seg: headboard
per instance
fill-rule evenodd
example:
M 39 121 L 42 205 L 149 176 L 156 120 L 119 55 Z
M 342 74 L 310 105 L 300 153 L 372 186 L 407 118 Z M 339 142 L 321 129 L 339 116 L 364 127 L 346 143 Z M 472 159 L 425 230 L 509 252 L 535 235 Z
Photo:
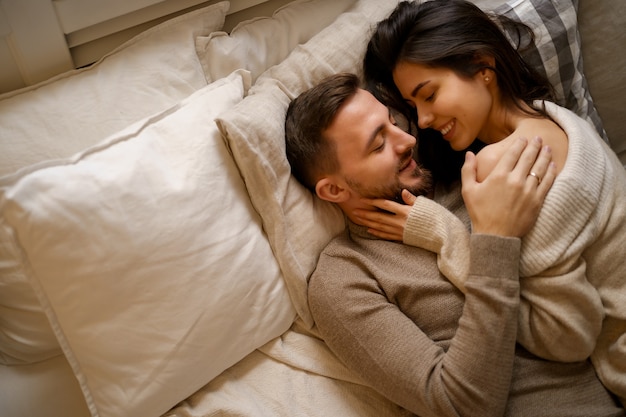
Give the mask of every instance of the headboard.
M 112 0 L 104 2 L 97 0 L 0 0 L 0 63 L 0 93 L 6 92 L 42 81 L 65 71 L 90 65 L 126 41 L 149 28 L 174 17 L 218 2 L 220 0 Z M 286 0 L 232 0 L 224 25 L 224 31 L 230 31 L 236 24 L 253 16 L 270 16 L 275 9 L 289 2 Z

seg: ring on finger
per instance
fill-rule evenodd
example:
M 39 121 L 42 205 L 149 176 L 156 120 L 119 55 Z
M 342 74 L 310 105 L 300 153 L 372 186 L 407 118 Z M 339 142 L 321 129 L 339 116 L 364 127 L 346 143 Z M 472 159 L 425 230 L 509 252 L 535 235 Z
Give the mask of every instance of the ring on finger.
M 532 170 L 529 174 L 529 178 L 531 176 L 535 178 L 538 182 L 538 186 L 541 182 L 541 178 L 534 172 Z

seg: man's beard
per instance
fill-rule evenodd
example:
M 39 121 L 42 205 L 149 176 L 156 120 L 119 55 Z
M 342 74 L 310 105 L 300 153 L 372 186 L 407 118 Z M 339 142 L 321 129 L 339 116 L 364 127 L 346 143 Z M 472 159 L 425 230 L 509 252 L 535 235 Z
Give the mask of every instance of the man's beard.
M 406 189 L 416 196 L 426 195 L 432 191 L 432 176 L 431 172 L 418 163 L 412 174 L 414 178 L 420 178 L 419 184 L 413 185 L 407 185 L 400 182 L 399 175 L 399 169 L 392 183 L 373 186 L 368 187 L 350 178 L 346 178 L 346 181 L 351 188 L 365 198 L 385 199 L 395 201 L 399 203 L 404 204 L 401 194 L 402 190 Z M 399 165 L 404 167 L 404 164 Z

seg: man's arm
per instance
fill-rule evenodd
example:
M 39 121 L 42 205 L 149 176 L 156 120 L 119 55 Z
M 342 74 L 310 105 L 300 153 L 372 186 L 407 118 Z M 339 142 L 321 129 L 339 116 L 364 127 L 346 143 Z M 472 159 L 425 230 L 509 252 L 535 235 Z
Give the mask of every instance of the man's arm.
M 471 238 L 471 259 L 463 312 L 456 331 L 447 350 L 433 340 L 387 296 L 371 272 L 385 267 L 363 259 L 323 255 L 309 285 L 309 303 L 316 323 L 325 341 L 345 364 L 381 393 L 400 405 L 421 416 L 497 416 L 503 413 L 508 395 L 514 355 L 519 299 L 518 271 L 520 239 L 480 235 Z M 429 312 L 435 321 L 443 313 L 436 308 Z M 431 256 L 424 251 L 414 250 L 426 254 L 418 259 L 432 263 Z M 417 274 L 410 280 L 416 285 L 421 285 L 422 278 Z M 446 308 L 446 301 L 442 298 L 440 308 Z M 439 275 L 433 263 L 431 273 Z M 414 264 L 408 259 L 407 268 Z

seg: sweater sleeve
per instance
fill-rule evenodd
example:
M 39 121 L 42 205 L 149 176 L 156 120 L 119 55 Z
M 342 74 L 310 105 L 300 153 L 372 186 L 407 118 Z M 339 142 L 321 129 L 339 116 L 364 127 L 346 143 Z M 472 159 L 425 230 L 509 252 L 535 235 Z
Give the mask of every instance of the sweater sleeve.
M 413 204 L 406 223 L 403 236 L 403 242 L 409 245 L 422 248 L 437 254 L 437 262 L 439 270 L 461 291 L 465 292 L 465 282 L 467 278 L 469 267 L 469 233 L 460 219 L 444 207 L 436 202 L 420 195 Z
M 519 321 L 518 340 L 525 348 L 542 358 L 564 362 L 574 362 L 587 359 L 593 351 L 604 320 L 603 307 L 598 291 L 589 282 L 586 276 L 585 262 L 582 258 L 580 252 L 573 252 L 574 244 L 568 247 L 571 260 L 561 259 L 551 268 L 531 276 L 524 277 L 521 282 L 521 300 Z M 464 292 L 469 266 L 469 233 L 460 220 L 455 215 L 433 200 L 420 196 L 416 200 L 410 212 L 404 231 L 404 243 L 436 253 L 438 268 L 457 288 Z M 523 245 L 521 260 L 531 259 L 538 250 L 532 240 Z M 558 244 L 552 239 L 552 245 Z
M 593 176 L 583 169 L 584 175 L 563 171 L 548 194 L 536 223 L 530 233 L 523 238 L 520 262 L 520 273 L 521 297 L 518 342 L 531 352 L 545 359 L 566 362 L 574 362 L 587 359 L 593 352 L 605 318 L 605 309 L 599 292 L 588 275 L 595 272 L 588 268 L 588 260 L 583 256 L 585 249 L 592 245 L 597 245 L 599 219 L 593 214 L 610 203 L 600 198 L 601 185 L 591 186 L 585 178 Z
M 345 364 L 371 386 L 396 403 L 422 417 L 471 416 L 501 416 L 504 412 L 509 392 L 513 366 L 519 302 L 518 268 L 520 243 L 518 239 L 479 235 L 473 235 L 470 240 L 471 257 L 463 312 L 447 350 L 438 341 L 430 339 L 422 329 L 391 300 L 374 277 L 384 266 L 359 257 L 322 255 L 317 268 L 309 283 L 309 303 L 317 326 L 326 343 Z M 438 307 L 434 306 L 429 311 L 435 325 L 445 303 Z M 419 258 L 429 262 L 433 259 L 429 255 Z M 420 277 L 416 275 L 412 281 L 419 285 Z M 433 273 L 439 275 L 432 265 Z
M 518 339 L 519 343 L 532 353 L 545 359 L 567 362 L 573 362 L 585 360 L 592 354 L 602 327 L 604 316 L 604 309 L 598 290 L 588 282 L 586 275 L 586 263 L 582 257 L 577 257 L 568 262 L 563 262 L 537 275 L 520 278 L 522 298 L 520 308 Z
M 569 142 L 567 163 L 555 181 L 546 197 L 540 214 L 532 230 L 523 239 L 520 263 L 522 300 L 521 304 L 518 341 L 531 352 L 545 359 L 567 362 L 584 360 L 591 355 L 602 328 L 607 303 L 602 302 L 598 286 L 592 284 L 612 279 L 606 268 L 598 269 L 596 260 L 585 254 L 589 249 L 603 244 L 598 241 L 606 224 L 606 214 L 615 210 L 612 193 L 615 188 L 612 178 L 611 165 L 598 137 L 591 137 L 591 128 L 574 114 L 550 103 L 546 103 L 553 117 L 566 132 Z

